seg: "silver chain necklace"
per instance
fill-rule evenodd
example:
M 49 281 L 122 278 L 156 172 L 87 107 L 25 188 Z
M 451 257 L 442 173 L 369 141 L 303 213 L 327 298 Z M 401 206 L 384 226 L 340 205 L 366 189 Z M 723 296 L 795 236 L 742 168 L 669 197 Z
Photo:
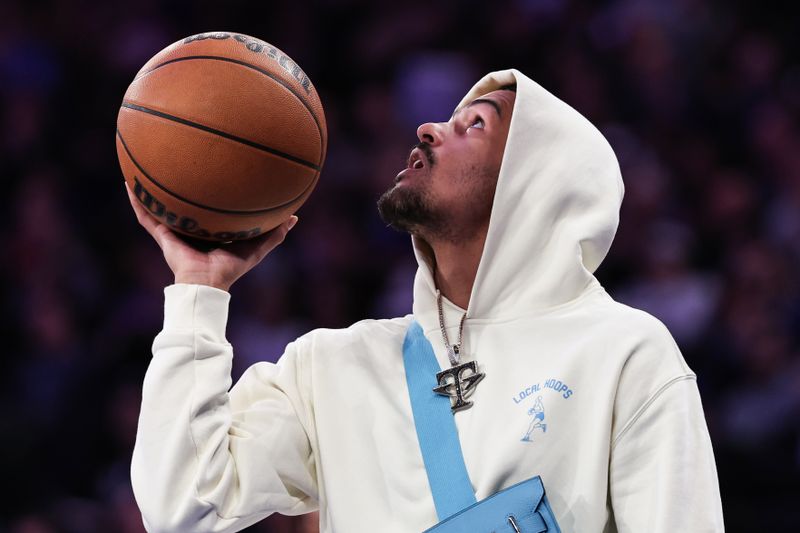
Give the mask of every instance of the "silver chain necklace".
M 460 355 L 463 337 L 463 330 L 466 317 L 466 312 L 462 315 L 459 326 L 458 337 L 458 342 L 451 346 L 445 326 L 441 291 L 437 290 L 437 302 L 440 326 L 444 343 L 446 347 L 451 366 L 455 366 L 460 363 Z
M 450 345 L 444 321 L 441 291 L 437 290 L 436 296 L 441 332 L 451 366 L 452 368 L 436 373 L 438 386 L 433 389 L 435 393 L 451 397 L 451 409 L 453 413 L 471 407 L 474 403 L 466 400 L 474 391 L 478 383 L 485 377 L 484 373 L 478 372 L 477 361 L 472 361 L 461 364 L 461 360 L 464 325 L 467 313 L 462 314 L 459 326 L 458 340 L 456 344 Z

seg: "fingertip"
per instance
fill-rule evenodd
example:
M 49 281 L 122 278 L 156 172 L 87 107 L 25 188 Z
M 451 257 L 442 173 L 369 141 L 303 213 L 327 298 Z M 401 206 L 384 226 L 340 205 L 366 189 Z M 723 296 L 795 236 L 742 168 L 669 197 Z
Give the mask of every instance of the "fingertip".
M 291 230 L 296 225 L 299 220 L 299 218 L 295 215 L 293 215 L 289 218 L 288 223 L 288 230 Z
M 138 210 L 139 206 L 139 203 L 137 198 L 129 184 L 127 182 L 125 183 L 126 193 L 131 203 L 135 210 Z

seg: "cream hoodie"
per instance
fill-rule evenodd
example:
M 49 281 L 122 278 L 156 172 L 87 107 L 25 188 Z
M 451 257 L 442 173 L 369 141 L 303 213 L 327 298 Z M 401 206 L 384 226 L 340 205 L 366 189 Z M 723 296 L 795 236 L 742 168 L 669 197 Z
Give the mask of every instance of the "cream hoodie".
M 459 105 L 509 83 L 517 83 L 517 96 L 486 242 L 464 326 L 464 360 L 476 359 L 486 376 L 471 397 L 475 406 L 454 415 L 465 461 L 478 500 L 534 475 L 540 475 L 563 533 L 635 532 L 648 533 L 724 531 L 714 459 L 695 378 L 666 328 L 653 316 L 614 302 L 592 275 L 608 251 L 616 230 L 623 187 L 615 155 L 601 134 L 582 116 L 515 69 L 486 75 Z M 300 514 L 319 508 L 322 532 L 419 532 L 438 522 L 413 422 L 402 357 L 402 340 L 413 317 L 363 321 L 343 330 L 315 330 L 290 344 L 277 364 L 259 363 L 250 368 L 230 391 L 232 348 L 224 338 L 229 294 L 209 287 L 177 284 L 166 289 L 164 328 L 153 344 L 154 355 L 147 373 L 132 469 L 133 486 L 149 532 L 237 531 L 273 513 Z M 419 267 L 414 286 L 414 315 L 432 344 L 442 369 L 449 366 L 440 333 L 427 244 L 414 240 Z M 454 339 L 462 310 L 446 301 L 445 312 L 450 337 Z

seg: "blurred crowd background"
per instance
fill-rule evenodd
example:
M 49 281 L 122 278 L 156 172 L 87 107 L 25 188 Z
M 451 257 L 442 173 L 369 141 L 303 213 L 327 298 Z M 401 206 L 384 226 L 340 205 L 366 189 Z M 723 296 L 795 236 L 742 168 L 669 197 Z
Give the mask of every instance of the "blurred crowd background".
M 414 262 L 408 237 L 388 230 L 376 216 L 375 202 L 404 164 L 419 122 L 447 119 L 462 95 L 484 72 L 518 67 L 588 117 L 608 137 L 619 158 L 627 188 L 619 233 L 598 277 L 615 299 L 651 312 L 668 325 L 698 377 L 717 461 L 728 532 L 796 532 L 800 523 L 800 95 L 800 9 L 796 3 L 681 0 L 565 0 L 423 1 L 329 0 L 277 1 L 139 0 L 132 4 L 83 0 L 0 2 L 0 158 L 2 165 L 0 324 L 4 346 L 0 367 L 0 473 L 5 489 L 0 505 L 0 530 L 15 533 L 139 532 L 143 530 L 129 483 L 129 464 L 136 428 L 142 380 L 162 318 L 162 288 L 172 280 L 157 247 L 137 224 L 127 202 L 114 145 L 115 118 L 124 91 L 141 65 L 167 44 L 201 31 L 226 30 L 251 34 L 278 45 L 305 69 L 321 94 L 329 123 L 330 149 L 318 189 L 300 213 L 300 223 L 280 249 L 234 287 L 229 335 L 236 351 L 236 376 L 252 362 L 279 357 L 286 343 L 314 327 L 342 327 L 363 318 L 399 316 L 410 311 Z M 297 519 L 274 516 L 247 531 L 280 533 L 316 531 L 315 517 Z

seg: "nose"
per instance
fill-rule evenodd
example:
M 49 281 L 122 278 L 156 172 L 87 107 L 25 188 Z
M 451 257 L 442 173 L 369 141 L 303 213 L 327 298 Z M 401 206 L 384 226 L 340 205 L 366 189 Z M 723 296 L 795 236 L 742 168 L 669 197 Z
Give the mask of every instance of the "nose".
M 417 130 L 417 135 L 420 141 L 431 145 L 432 146 L 437 146 L 441 144 L 443 140 L 443 128 L 441 124 L 433 123 L 426 123 L 419 126 Z

